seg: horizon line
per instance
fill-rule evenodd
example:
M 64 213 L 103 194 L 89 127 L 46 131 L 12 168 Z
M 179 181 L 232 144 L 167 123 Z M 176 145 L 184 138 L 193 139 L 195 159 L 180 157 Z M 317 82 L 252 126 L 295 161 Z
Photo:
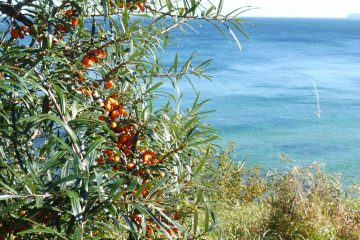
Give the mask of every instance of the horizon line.
M 348 16 L 342 17 L 329 17 L 319 16 L 321 17 L 313 16 L 250 16 L 241 16 L 241 15 L 238 17 L 243 18 L 295 18 L 302 19 L 306 18 L 311 19 L 346 19 L 359 20 L 360 18 L 353 18 Z

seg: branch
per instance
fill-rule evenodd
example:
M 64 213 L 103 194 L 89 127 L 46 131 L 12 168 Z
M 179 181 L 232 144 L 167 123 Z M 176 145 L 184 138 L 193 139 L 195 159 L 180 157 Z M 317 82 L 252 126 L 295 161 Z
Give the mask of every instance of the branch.
M 190 20 L 185 18 L 183 19 L 182 20 L 175 23 L 174 25 L 170 26 L 161 32 L 161 34 L 164 34 L 175 28 L 184 23 L 188 20 Z
M 162 73 L 152 74 L 139 76 L 137 77 L 144 78 L 153 78 L 162 77 L 175 78 L 180 76 L 191 75 L 198 75 L 202 74 L 202 71 L 198 71 L 194 70 L 192 71 L 184 71 L 176 73 Z
M 54 104 L 57 112 L 61 119 L 65 124 L 68 124 L 68 121 L 65 115 L 62 113 L 60 105 L 58 104 L 56 99 L 52 91 L 51 86 L 46 85 L 44 77 L 37 71 L 35 70 L 36 75 L 40 78 L 42 85 L 47 91 L 47 94 L 48 92 L 50 98 Z M 82 163 L 84 164 L 84 159 L 83 155 L 80 148 L 76 142 L 75 142 L 72 144 L 76 154 L 78 155 Z M 85 166 L 83 165 L 81 168 L 83 169 Z
M 25 25 L 29 27 L 31 27 L 33 26 L 33 22 L 29 19 L 23 14 L 21 12 L 16 10 L 15 7 L 7 3 L 0 3 L 0 11 L 4 14 L 21 22 Z
M 147 9 L 151 10 L 150 11 L 159 15 L 172 17 L 173 18 L 187 19 L 187 20 L 191 19 L 198 20 L 227 20 L 227 17 L 225 16 L 219 15 L 215 15 L 212 17 L 205 16 L 191 15 L 179 15 L 169 12 L 164 12 L 154 9 L 147 5 Z
M 116 66 L 116 67 L 112 69 L 105 75 L 104 79 L 106 80 L 110 78 L 111 76 L 112 78 L 112 75 L 116 74 L 119 70 L 127 64 L 129 63 L 127 62 L 121 62 L 121 63 Z

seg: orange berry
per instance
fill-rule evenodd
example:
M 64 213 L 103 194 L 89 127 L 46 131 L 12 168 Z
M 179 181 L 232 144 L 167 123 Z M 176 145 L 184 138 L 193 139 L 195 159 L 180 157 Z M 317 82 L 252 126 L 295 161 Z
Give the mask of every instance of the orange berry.
M 113 87 L 114 86 L 114 82 L 110 80 L 106 82 L 105 81 L 104 88 L 107 90 Z
M 118 92 L 114 93 L 113 92 L 111 96 L 114 98 L 119 98 L 122 94 Z M 122 106 L 122 103 L 121 104 Z
M 91 96 L 93 92 L 91 91 L 93 90 L 89 90 L 85 92 L 85 96 L 87 97 Z
M 65 13 L 65 14 L 67 17 L 71 17 L 73 15 L 73 11 L 71 10 L 67 10 Z
M 34 27 L 28 27 L 26 31 L 30 34 L 33 35 L 35 34 L 35 30 Z
M 126 143 L 128 140 L 128 136 L 125 134 L 121 134 L 118 138 L 118 142 L 122 144 Z
M 83 61 L 83 66 L 85 67 L 89 67 L 93 65 L 94 63 L 95 65 L 95 61 L 92 59 L 88 57 L 85 57 Z
M 122 107 L 120 107 L 118 110 L 120 114 L 124 116 L 125 118 L 128 114 L 128 112 Z
M 138 173 L 139 176 L 143 176 L 146 175 L 146 170 L 143 170 Z
M 148 189 L 144 189 L 142 192 L 142 195 L 144 198 L 148 195 L 149 191 Z
M 104 105 L 104 109 L 105 109 L 109 111 L 113 108 L 112 107 L 111 104 L 108 103 Z
M 145 10 L 145 8 L 144 3 L 139 3 L 138 6 L 143 13 Z
M 174 219 L 177 220 L 181 218 L 181 213 L 178 211 L 177 210 L 174 214 Z
M 110 149 L 107 149 L 104 151 L 105 155 L 107 155 L 109 158 L 113 153 L 114 152 Z
M 120 166 L 116 165 L 114 166 L 113 167 L 114 172 L 115 171 L 119 171 L 120 170 Z
M 113 121 L 117 119 L 120 115 L 121 114 L 117 111 L 112 111 L 111 114 L 111 118 Z
M 99 230 L 96 230 L 92 231 L 92 236 L 97 236 L 99 234 Z
M 128 140 L 125 144 L 126 147 L 130 148 L 132 146 L 132 142 L 131 139 L 128 139 Z
M 99 116 L 98 119 L 102 121 L 105 121 L 107 119 L 103 116 Z
M 66 26 L 62 25 L 58 25 L 57 28 L 60 32 L 67 32 L 67 30 L 68 30 Z
M 102 165 L 105 164 L 105 160 L 101 157 L 99 157 L 96 161 L 98 165 Z
M 96 52 L 96 54 L 99 59 L 103 59 L 106 55 L 106 52 L 100 49 L 97 49 Z
M 126 133 L 130 132 L 130 127 L 129 126 L 125 126 L 124 129 L 124 130 Z
M 86 79 L 85 78 L 83 75 L 79 75 L 78 78 L 79 81 L 82 82 Z
M 151 162 L 152 164 L 152 160 L 156 159 L 155 158 L 155 153 L 151 151 L 145 151 L 143 154 L 143 155 L 142 159 L 144 163 L 149 163 Z
M 125 156 L 129 156 L 131 153 L 131 149 L 130 151 L 129 147 L 124 147 L 123 150 L 122 150 Z
M 84 87 L 82 87 L 82 91 L 86 97 L 88 97 L 92 94 L 92 90 L 90 90 Z
M 128 171 L 131 171 L 135 169 L 136 165 L 136 163 L 132 162 L 128 162 L 126 167 Z
M 170 236 L 173 234 L 171 229 L 169 228 L 166 229 L 166 230 Z
M 116 133 L 120 133 L 122 130 L 122 128 L 118 126 L 118 128 L 117 126 L 114 130 Z
M 115 122 L 111 122 L 110 125 L 111 128 L 116 128 L 117 127 L 117 123 Z
M 57 40 L 64 40 L 63 36 L 59 35 L 57 35 L 55 36 L 59 39 Z
M 122 2 L 120 2 L 119 5 L 120 8 L 123 8 L 124 6 Z
M 19 37 L 19 33 L 18 29 L 12 29 L 10 35 L 11 33 L 11 36 L 15 39 L 17 39 Z
M 89 59 L 95 63 L 96 61 L 96 57 L 91 55 L 90 57 L 89 55 Z
M 109 103 L 113 105 L 114 103 L 115 105 L 116 100 L 113 98 L 108 98 L 107 100 Z
M 91 84 L 96 88 L 100 87 L 99 86 L 99 83 L 95 81 Z
M 119 162 L 120 160 L 120 155 L 115 155 L 109 159 L 111 160 L 109 161 L 115 162 Z
M 80 24 L 80 20 L 78 18 L 74 18 L 75 19 L 72 19 L 71 23 L 73 28 L 74 27 L 75 27 Z

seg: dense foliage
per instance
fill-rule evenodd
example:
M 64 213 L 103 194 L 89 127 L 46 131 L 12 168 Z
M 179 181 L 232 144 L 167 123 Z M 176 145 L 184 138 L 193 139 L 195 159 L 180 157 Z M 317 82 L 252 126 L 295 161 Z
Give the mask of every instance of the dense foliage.
M 242 32 L 242 21 L 236 18 L 242 9 L 233 12 L 231 16 L 221 14 L 222 1 L 216 6 L 207 1 L 195 0 L 188 1 L 166 0 L 147 1 L 93 0 L 62 1 L 58 0 L 12 0 L 0 3 L 1 18 L 0 34 L 0 239 L 133 239 L 200 239 L 214 227 L 214 215 L 207 206 L 202 187 L 193 185 L 209 155 L 214 153 L 216 147 L 212 142 L 216 137 L 216 131 L 203 122 L 202 103 L 197 96 L 192 107 L 186 112 L 181 111 L 178 104 L 154 105 L 154 99 L 162 95 L 174 103 L 178 103 L 177 96 L 161 91 L 161 85 L 168 80 L 175 86 L 183 78 L 202 77 L 204 69 L 210 61 L 196 63 L 194 55 L 180 65 L 177 55 L 171 68 L 165 68 L 158 53 L 171 43 L 171 30 L 182 27 L 189 19 L 200 19 L 212 22 L 217 29 L 235 38 L 235 30 Z M 200 211 L 204 214 L 203 220 L 199 221 Z

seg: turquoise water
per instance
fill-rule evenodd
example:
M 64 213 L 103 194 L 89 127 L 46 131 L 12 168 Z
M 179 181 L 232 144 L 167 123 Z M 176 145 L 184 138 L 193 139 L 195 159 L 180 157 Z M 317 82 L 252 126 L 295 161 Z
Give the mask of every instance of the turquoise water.
M 176 51 L 184 58 L 196 50 L 200 58 L 204 60 L 209 58 L 215 60 L 209 69 L 209 73 L 214 76 L 214 81 L 208 81 L 194 78 L 193 80 L 203 99 L 209 98 L 213 100 L 205 108 L 218 110 L 206 120 L 221 131 L 221 143 L 225 145 L 229 141 L 233 141 L 237 144 L 236 153 L 238 160 L 246 160 L 248 164 L 260 164 L 269 168 L 283 168 L 284 164 L 279 157 L 281 153 L 285 153 L 299 164 L 309 164 L 316 161 L 325 164 L 325 169 L 332 172 L 341 173 L 346 180 L 359 179 L 360 167 L 360 21 L 347 19 L 292 19 L 250 18 L 251 24 L 246 24 L 246 31 L 250 36 L 250 40 L 241 39 L 243 48 L 241 52 L 234 41 L 229 41 L 220 33 L 205 22 L 192 22 L 191 25 L 197 29 L 198 34 L 189 29 L 188 34 L 176 33 L 177 45 L 173 46 L 164 56 L 165 61 L 170 62 Z M 191 102 L 192 91 L 190 85 L 185 83 L 180 86 L 184 94 L 185 105 Z M 321 118 L 317 118 L 317 100 L 314 87 L 314 82 L 317 87 L 320 102 Z

